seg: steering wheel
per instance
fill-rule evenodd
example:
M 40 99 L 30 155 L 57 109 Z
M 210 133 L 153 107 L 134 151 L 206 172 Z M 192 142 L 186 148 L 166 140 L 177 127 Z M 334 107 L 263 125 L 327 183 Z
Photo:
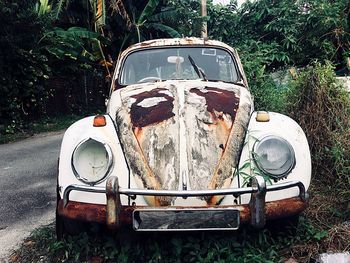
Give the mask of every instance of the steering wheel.
M 141 79 L 136 82 L 139 83 L 140 83 L 152 81 L 157 82 L 155 81 L 160 81 L 162 80 L 158 77 L 149 76 L 151 77 L 146 77 Z

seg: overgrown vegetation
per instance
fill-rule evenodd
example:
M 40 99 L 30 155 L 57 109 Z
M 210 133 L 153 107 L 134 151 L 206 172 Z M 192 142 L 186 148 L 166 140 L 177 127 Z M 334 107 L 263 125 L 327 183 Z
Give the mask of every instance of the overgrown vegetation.
M 47 102 L 53 91 L 47 84 L 47 80 L 51 74 L 51 70 L 48 64 L 48 57 L 36 48 L 36 44 L 39 40 L 42 33 L 43 33 L 44 21 L 36 19 L 36 15 L 28 1 L 24 1 L 20 4 L 10 1 L 0 1 L 0 8 L 1 13 L 0 18 L 1 23 L 0 34 L 0 94 L 0 133 L 12 133 L 21 128 L 27 123 L 33 120 L 34 115 L 41 116 L 46 110 Z
M 35 1 L 25 0 L 27 1 L 0 1 L 0 20 L 2 24 L 0 31 L 0 91 L 1 95 L 0 102 L 0 135 L 13 134 L 29 130 L 34 131 L 33 121 L 47 117 L 73 113 L 82 114 L 99 109 L 104 103 L 104 86 L 103 73 L 100 68 L 93 65 L 95 58 L 83 47 L 87 45 L 86 38 L 93 39 L 99 37 L 99 34 L 77 28 L 68 31 L 53 29 L 54 21 L 51 14 L 34 8 Z
M 324 65 L 319 62 L 314 62 L 301 72 L 295 81 L 291 81 L 291 88 L 287 97 L 288 108 L 288 112 L 301 126 L 305 132 L 308 139 L 313 159 L 314 179 L 324 184 L 333 184 L 337 186 L 334 190 L 340 194 L 339 198 L 345 201 L 350 199 L 350 193 L 349 189 L 350 181 L 350 95 L 343 85 L 335 79 L 334 67 L 328 62 Z
M 134 0 L 128 1 L 114 0 L 104 1 L 107 8 L 103 16 L 104 29 L 94 32 L 93 7 L 87 0 L 67 1 L 33 1 L 5 0 L 0 2 L 0 93 L 0 134 L 16 133 L 26 128 L 36 119 L 45 117 L 48 123 L 57 112 L 81 114 L 98 111 L 102 108 L 109 80 L 108 73 L 120 50 L 131 44 L 145 39 L 183 35 L 188 36 L 201 36 L 201 21 L 207 20 L 210 38 L 221 40 L 237 48 L 241 56 L 251 90 L 254 95 L 256 109 L 276 111 L 288 114 L 301 124 L 309 140 L 313 161 L 313 172 L 310 208 L 296 233 L 266 231 L 258 232 L 242 230 L 237 233 L 207 233 L 159 235 L 154 234 L 140 235 L 123 234 L 119 237 L 89 235 L 84 234 L 61 241 L 56 240 L 52 226 L 36 231 L 12 257 L 13 262 L 61 261 L 124 262 L 144 261 L 153 262 L 279 262 L 294 256 L 300 262 L 308 262 L 320 252 L 349 250 L 350 228 L 344 221 L 349 220 L 350 176 L 350 96 L 335 79 L 335 71 L 340 74 L 350 73 L 345 62 L 350 53 L 350 3 L 346 0 L 333 1 L 325 0 L 292 1 L 288 0 L 272 1 L 268 0 L 248 1 L 239 8 L 234 0 L 229 6 L 214 5 L 208 0 L 208 17 L 202 18 L 199 13 L 200 5 L 198 0 Z M 291 72 L 285 83 L 278 83 L 271 75 L 272 71 Z
M 23 139 L 33 136 L 34 134 L 46 132 L 62 131 L 78 120 L 81 119 L 81 115 L 66 114 L 61 116 L 49 116 L 35 121 L 31 123 L 30 129 L 24 129 L 13 134 L 5 134 L 0 137 L 0 144 L 11 142 Z
M 272 222 L 266 229 L 259 231 L 246 226 L 237 232 L 211 232 L 159 233 L 136 233 L 129 229 L 125 229 L 114 236 L 108 231 L 97 233 L 98 227 L 92 226 L 91 233 L 82 233 L 77 236 L 69 236 L 60 241 L 56 240 L 54 224 L 35 230 L 31 236 L 25 240 L 21 248 L 14 252 L 10 258 L 10 262 L 14 263 L 25 262 L 170 262 L 277 262 L 284 262 L 288 259 L 293 259 L 300 263 L 306 263 L 313 262 L 320 253 L 331 252 L 344 252 L 349 250 L 350 224 L 344 221 L 346 217 L 337 202 L 337 194 L 330 188 L 312 186 L 311 193 L 310 207 L 307 211 L 305 216 L 300 217 L 298 228 L 294 229 L 295 225 L 289 225 L 287 221 Z
M 116 237 L 109 235 L 88 235 L 84 233 L 74 237 L 69 237 L 62 241 L 57 241 L 54 233 L 53 226 L 49 226 L 36 231 L 24 243 L 20 251 L 12 255 L 11 262 L 36 262 L 40 260 L 51 262 L 166 262 L 282 262 L 294 255 L 288 250 L 293 246 L 309 242 L 319 242 L 327 236 L 327 232 L 317 230 L 302 218 L 297 236 L 292 228 L 286 227 L 282 233 L 272 228 L 261 231 L 256 231 L 249 228 L 244 228 L 238 232 L 232 232 L 216 233 L 212 232 L 166 233 L 158 233 L 137 234 L 127 231 Z
M 282 0 L 276 1 L 260 0 L 258 1 L 247 1 L 238 9 L 236 1 L 232 1 L 228 6 L 214 5 L 208 0 L 208 17 L 204 20 L 208 20 L 208 30 L 210 38 L 217 39 L 237 48 L 241 57 L 249 83 L 255 97 L 255 105 L 256 109 L 283 111 L 285 107 L 281 89 L 273 83 L 270 73 L 279 70 L 285 70 L 291 67 L 304 67 L 316 59 L 323 61 L 327 60 L 332 62 L 339 74 L 345 74 L 349 72 L 345 60 L 349 57 L 350 43 L 350 3 L 345 0 L 336 1 L 322 0 L 303 1 L 295 0 Z M 178 31 L 185 36 L 190 32 L 196 36 L 200 35 L 200 24 L 204 19 L 199 17 L 200 1 L 192 0 L 182 0 L 180 1 L 169 1 L 170 5 L 174 6 L 176 10 L 181 10 L 177 24 Z
M 228 6 L 214 5 L 208 0 L 208 17 L 200 17 L 200 5 L 198 0 L 133 0 L 129 1 L 117 0 L 108 0 L 100 1 L 105 8 L 97 9 L 97 0 L 37 0 L 13 1 L 5 0 L 0 2 L 0 18 L 2 23 L 0 38 L 0 68 L 1 82 L 0 91 L 3 95 L 0 100 L 0 134 L 13 133 L 28 128 L 33 119 L 64 113 L 82 114 L 102 109 L 110 80 L 111 67 L 121 50 L 136 42 L 152 38 L 184 36 L 201 36 L 201 21 L 207 20 L 210 38 L 221 40 L 237 48 L 241 54 L 251 87 L 255 95 L 257 108 L 282 110 L 280 97 L 273 94 L 280 91 L 271 84 L 269 73 L 274 70 L 294 65 L 305 66 L 314 59 L 332 61 L 338 71 L 346 72 L 345 61 L 349 56 L 349 19 L 350 6 L 347 0 L 332 1 L 326 0 L 291 1 L 287 0 L 272 1 L 266 0 L 248 1 L 238 8 L 235 0 Z M 262 87 L 268 92 L 261 96 Z

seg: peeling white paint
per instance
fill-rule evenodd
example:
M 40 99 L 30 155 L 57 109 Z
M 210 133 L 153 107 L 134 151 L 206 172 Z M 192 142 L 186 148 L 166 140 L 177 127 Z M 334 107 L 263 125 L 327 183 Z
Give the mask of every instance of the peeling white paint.
M 160 94 L 164 94 L 170 96 L 171 97 L 175 96 L 168 90 L 163 90 L 159 91 Z M 164 87 L 166 87 L 165 85 Z M 160 87 L 161 89 L 161 86 Z
M 136 105 L 140 106 L 144 108 L 147 108 L 152 107 L 160 103 L 160 102 L 167 101 L 166 98 L 162 97 L 155 97 L 151 98 L 148 98 L 143 100 Z
M 190 191 L 191 187 L 188 183 L 188 172 L 189 168 L 188 166 L 187 143 L 187 138 L 186 129 L 185 118 L 186 114 L 185 109 L 186 111 L 185 98 L 185 88 L 183 85 L 179 85 L 177 89 L 179 108 L 178 107 L 179 113 L 178 111 L 179 121 L 179 141 L 180 145 L 179 150 L 180 150 L 179 154 L 180 158 L 179 157 L 180 165 L 180 174 L 181 174 L 179 182 L 179 189 L 184 191 L 183 187 L 184 188 Z
M 149 160 L 150 166 L 154 167 L 155 163 L 154 150 L 153 152 L 154 147 L 151 147 L 149 153 Z M 150 137 L 150 145 L 155 145 L 156 137 L 155 139 L 155 134 L 152 134 Z

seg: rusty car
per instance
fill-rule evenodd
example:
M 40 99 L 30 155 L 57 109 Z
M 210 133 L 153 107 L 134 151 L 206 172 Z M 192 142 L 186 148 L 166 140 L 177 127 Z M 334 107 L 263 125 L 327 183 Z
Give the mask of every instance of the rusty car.
M 106 113 L 81 119 L 68 128 L 63 138 L 59 161 L 57 184 L 56 230 L 59 235 L 76 231 L 83 223 L 98 223 L 116 231 L 127 226 L 140 231 L 236 230 L 245 224 L 262 229 L 268 221 L 299 215 L 308 205 L 308 191 L 311 175 L 311 161 L 308 142 L 302 129 L 293 119 L 279 113 L 254 110 L 254 103 L 240 59 L 235 49 L 219 41 L 200 38 L 151 39 L 131 46 L 121 53 L 115 68 Z

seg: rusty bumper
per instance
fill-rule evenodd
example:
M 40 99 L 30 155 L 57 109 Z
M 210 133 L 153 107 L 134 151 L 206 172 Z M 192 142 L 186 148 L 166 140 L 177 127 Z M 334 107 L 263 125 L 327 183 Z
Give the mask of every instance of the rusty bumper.
M 103 224 L 106 224 L 107 220 L 107 206 L 105 205 L 83 203 L 71 201 L 64 207 L 63 199 L 58 202 L 58 213 L 62 216 L 72 219 Z M 305 210 L 308 204 L 307 201 L 302 201 L 299 197 L 296 197 L 265 203 L 265 209 L 266 220 L 276 219 L 295 215 L 300 213 Z M 135 209 L 149 208 L 150 207 L 136 206 L 121 206 L 119 217 L 120 226 L 132 224 L 132 214 Z M 240 212 L 240 223 L 249 223 L 251 220 L 251 214 L 249 204 L 245 205 L 225 206 L 213 206 L 216 208 L 237 208 Z M 174 208 L 181 209 L 185 207 L 176 207 Z M 199 208 L 208 208 L 206 207 L 196 207 Z
M 151 207 L 145 206 L 122 206 L 120 200 L 120 194 L 124 194 L 130 196 L 140 195 L 149 196 L 173 196 L 188 197 L 195 196 L 232 195 L 251 194 L 251 200 L 249 204 L 224 206 L 186 207 L 173 206 L 169 207 L 161 207 L 162 210 L 168 208 L 181 210 L 191 208 L 200 209 L 211 208 L 218 209 L 233 208 L 239 210 L 240 223 L 250 223 L 253 227 L 262 228 L 265 224 L 267 220 L 276 219 L 296 215 L 305 210 L 308 204 L 308 198 L 304 186 L 301 182 L 290 182 L 278 184 L 266 187 L 264 179 L 257 176 L 252 182 L 252 186 L 243 188 L 235 189 L 208 190 L 202 191 L 181 191 L 159 190 L 124 189 L 119 187 L 117 177 L 111 176 L 107 181 L 106 188 L 96 188 L 77 186 L 74 185 L 67 187 L 64 193 L 64 199 L 58 202 L 58 214 L 64 217 L 84 221 L 106 224 L 110 229 L 115 229 L 124 225 L 131 225 L 133 222 L 133 212 L 137 209 L 146 209 Z M 107 197 L 107 205 L 91 204 L 72 201 L 69 201 L 69 194 L 72 190 L 105 193 Z M 266 192 L 286 189 L 293 187 L 299 187 L 299 196 L 270 202 L 265 202 L 265 198 Z

